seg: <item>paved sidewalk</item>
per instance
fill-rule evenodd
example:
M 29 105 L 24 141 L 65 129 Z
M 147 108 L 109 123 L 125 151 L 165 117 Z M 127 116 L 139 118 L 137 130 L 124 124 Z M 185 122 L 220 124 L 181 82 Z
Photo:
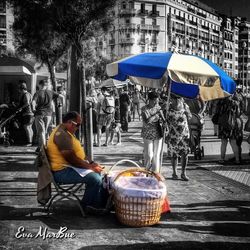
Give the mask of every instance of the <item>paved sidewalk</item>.
M 138 228 L 131 228 L 120 224 L 113 213 L 104 217 L 92 217 L 82 218 L 78 209 L 74 203 L 65 202 L 57 204 L 52 215 L 48 218 L 43 208 L 36 203 L 36 185 L 37 171 L 33 165 L 35 157 L 34 148 L 14 147 L 4 148 L 0 147 L 0 249 L 117 249 L 231 249 L 249 249 L 250 245 L 250 189 L 247 181 L 243 182 L 222 174 L 222 171 L 237 173 L 250 171 L 246 153 L 244 156 L 246 164 L 237 167 L 232 165 L 224 166 L 217 164 L 218 152 L 214 155 L 205 150 L 205 158 L 200 161 L 194 161 L 191 157 L 188 169 L 189 182 L 171 179 L 171 168 L 169 160 L 165 157 L 162 172 L 165 177 L 172 209 L 171 213 L 163 215 L 159 224 L 150 227 Z M 140 122 L 130 123 L 129 133 L 123 134 L 121 146 L 115 146 L 94 148 L 95 158 L 108 168 L 120 159 L 141 160 L 142 156 L 142 142 L 140 136 Z M 61 239 L 51 238 L 35 237 L 40 229 L 50 233 L 59 231 L 61 227 L 66 227 L 68 235 Z M 19 240 L 14 236 L 22 226 L 26 231 Z M 213 140 L 213 147 L 219 147 L 219 142 L 215 145 Z M 70 238 L 70 234 L 75 234 L 74 238 Z

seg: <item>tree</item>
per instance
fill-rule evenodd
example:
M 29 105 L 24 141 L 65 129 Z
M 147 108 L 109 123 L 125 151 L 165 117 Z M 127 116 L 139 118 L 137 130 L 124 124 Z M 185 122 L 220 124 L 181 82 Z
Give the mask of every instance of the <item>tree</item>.
M 13 29 L 15 38 L 15 45 L 19 54 L 24 55 L 28 53 L 34 55 L 38 62 L 46 65 L 50 74 L 53 87 L 56 89 L 56 84 L 54 71 L 54 67 L 59 58 L 66 52 L 69 45 L 66 35 L 57 31 L 53 27 L 53 11 L 46 1 L 18 0 L 12 0 L 11 2 L 14 8 L 14 14 L 15 20 L 13 25 Z
M 77 62 L 80 66 L 79 58 L 81 62 L 86 61 L 86 56 L 85 54 L 87 41 L 93 37 L 99 35 L 100 31 L 106 31 L 110 24 L 113 17 L 111 9 L 116 1 L 114 0 L 27 0 L 10 0 L 14 8 L 14 12 L 15 20 L 13 25 L 13 29 L 15 37 L 15 45 L 19 54 L 29 53 L 35 56 L 38 61 L 47 66 L 51 76 L 52 83 L 55 89 L 55 82 L 54 67 L 56 63 L 63 55 L 67 51 L 69 47 L 73 45 L 77 52 Z
M 86 95 L 85 70 L 87 64 L 86 55 L 84 52 L 86 48 L 86 41 L 93 37 L 98 36 L 103 32 L 107 31 L 114 17 L 113 7 L 117 0 L 10 0 L 14 7 L 15 21 L 13 26 L 19 50 L 28 52 L 35 55 L 37 59 L 46 64 L 54 82 L 53 69 L 56 62 L 70 46 L 71 47 L 70 62 L 70 103 L 70 109 L 81 112 L 86 110 L 86 104 L 85 99 Z

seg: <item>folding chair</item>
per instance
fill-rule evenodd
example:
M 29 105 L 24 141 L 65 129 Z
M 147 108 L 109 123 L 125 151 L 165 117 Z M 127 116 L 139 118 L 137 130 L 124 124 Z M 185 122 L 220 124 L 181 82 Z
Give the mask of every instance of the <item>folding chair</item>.
M 81 204 L 79 197 L 77 196 L 77 192 L 78 192 L 82 189 L 84 189 L 84 183 L 69 184 L 59 183 L 58 183 L 54 180 L 52 171 L 51 170 L 51 166 L 49 162 L 45 146 L 44 145 L 41 149 L 42 153 L 44 153 L 45 159 L 43 159 L 47 161 L 46 165 L 47 164 L 48 165 L 50 170 L 52 174 L 52 182 L 55 188 L 55 193 L 50 199 L 46 208 L 48 212 L 48 216 L 54 203 L 63 200 L 69 200 L 76 201 L 79 208 L 83 217 L 87 217 L 86 216 L 82 207 Z

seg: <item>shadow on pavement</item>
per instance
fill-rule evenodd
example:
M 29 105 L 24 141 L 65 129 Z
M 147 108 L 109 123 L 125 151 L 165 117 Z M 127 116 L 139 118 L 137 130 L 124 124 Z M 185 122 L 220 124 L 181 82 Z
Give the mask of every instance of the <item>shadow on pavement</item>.
M 172 204 L 172 210 L 173 212 L 162 215 L 160 223 L 153 226 L 153 228 L 164 229 L 175 229 L 179 231 L 208 235 L 215 235 L 235 237 L 250 237 L 250 224 L 246 222 L 250 221 L 250 201 L 243 201 L 224 200 L 205 203 L 193 203 L 185 205 Z M 120 224 L 113 213 L 103 216 L 87 216 L 87 218 L 81 217 L 80 211 L 74 202 L 58 202 L 53 208 L 52 214 L 49 217 L 43 207 L 27 208 L 29 207 L 22 208 L 0 205 L 0 220 L 10 220 L 30 221 L 39 220 L 51 229 L 58 229 L 62 226 L 66 226 L 72 230 L 112 229 L 121 228 L 128 228 Z
M 158 250 L 165 249 L 178 249 L 183 250 L 181 249 L 190 250 L 206 250 L 210 249 L 217 250 L 228 250 L 232 249 L 237 250 L 249 249 L 250 243 L 246 243 L 224 242 L 206 242 L 186 241 L 170 241 L 172 242 L 160 243 L 139 243 L 128 245 L 109 245 L 111 246 L 104 245 L 100 245 L 88 247 L 84 247 L 77 249 L 80 250 L 90 249 L 93 250 L 110 250 L 108 249 L 117 250 L 115 249 L 123 250 L 132 249 L 141 250 L 154 249 Z

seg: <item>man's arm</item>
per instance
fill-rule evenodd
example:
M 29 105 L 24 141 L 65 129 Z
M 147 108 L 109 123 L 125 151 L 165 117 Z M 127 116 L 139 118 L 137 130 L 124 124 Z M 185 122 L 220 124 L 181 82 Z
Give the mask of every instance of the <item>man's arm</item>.
M 77 157 L 77 156 L 73 150 L 63 150 L 59 152 L 61 152 L 63 157 L 67 160 L 66 161 L 70 163 L 71 165 L 79 167 L 86 169 L 90 169 L 94 171 L 95 172 L 100 173 L 103 169 L 100 165 L 94 162 L 91 162 L 91 163 L 86 160 L 82 160 L 81 158 Z
M 59 150 L 64 158 L 70 165 L 75 166 L 82 168 L 94 170 L 92 171 L 99 173 L 102 171 L 102 167 L 98 164 L 93 162 L 89 162 L 89 161 L 78 157 L 73 149 L 72 140 L 72 138 L 68 134 L 67 132 L 58 130 L 55 134 L 54 138 L 54 142 L 57 146 Z

